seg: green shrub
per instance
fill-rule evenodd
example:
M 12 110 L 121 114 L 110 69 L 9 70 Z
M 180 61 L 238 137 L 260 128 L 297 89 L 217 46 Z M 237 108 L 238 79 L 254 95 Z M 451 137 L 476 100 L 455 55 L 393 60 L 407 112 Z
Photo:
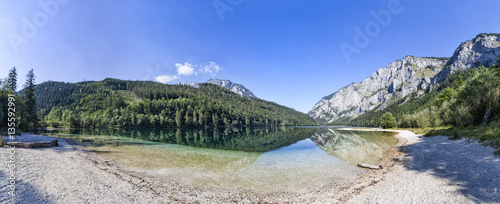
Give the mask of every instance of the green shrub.
M 384 128 L 393 128 L 397 126 L 396 120 L 390 112 L 388 112 L 384 114 L 381 119 L 381 126 Z

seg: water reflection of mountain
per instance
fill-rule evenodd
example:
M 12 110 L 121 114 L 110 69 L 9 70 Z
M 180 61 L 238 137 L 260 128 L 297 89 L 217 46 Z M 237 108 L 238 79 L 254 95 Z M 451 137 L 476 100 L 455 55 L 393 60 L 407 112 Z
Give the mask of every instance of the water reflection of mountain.
M 385 153 L 397 142 L 396 138 L 392 137 L 392 133 L 383 132 L 355 131 L 349 131 L 329 129 L 319 129 L 311 138 L 320 148 L 330 155 L 343 160 L 352 165 L 356 165 L 359 163 L 365 163 L 378 164 L 384 156 Z
M 317 130 L 313 128 L 297 128 L 293 127 L 279 128 L 260 128 L 238 127 L 230 127 L 228 128 L 200 129 L 190 129 L 186 130 L 180 129 L 83 129 L 61 130 L 53 134 L 59 134 L 96 135 L 115 136 L 126 137 L 155 142 L 186 145 L 190 146 L 219 149 L 234 150 L 240 150 L 254 152 L 263 152 L 293 144 L 301 140 L 308 138 Z M 112 140 L 108 137 L 101 140 L 97 138 L 92 145 L 94 146 L 111 145 L 115 146 L 126 145 L 132 145 L 121 140 Z

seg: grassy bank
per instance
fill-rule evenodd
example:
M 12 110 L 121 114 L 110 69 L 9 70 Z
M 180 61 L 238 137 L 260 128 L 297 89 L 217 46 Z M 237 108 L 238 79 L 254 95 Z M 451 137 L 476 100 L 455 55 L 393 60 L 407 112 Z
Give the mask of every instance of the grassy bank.
M 479 126 L 457 127 L 443 127 L 421 128 L 411 128 L 405 129 L 411 131 L 417 134 L 422 134 L 426 136 L 439 136 L 437 135 L 449 136 L 453 139 L 467 138 L 472 139 L 476 139 L 480 142 L 484 144 L 492 147 L 496 149 L 495 154 L 500 156 L 500 121 L 490 123 L 488 126 L 482 128 Z

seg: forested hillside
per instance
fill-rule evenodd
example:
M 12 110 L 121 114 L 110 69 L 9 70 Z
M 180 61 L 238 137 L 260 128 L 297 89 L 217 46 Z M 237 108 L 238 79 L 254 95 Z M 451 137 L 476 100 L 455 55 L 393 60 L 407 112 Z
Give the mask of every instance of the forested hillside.
M 167 127 L 171 126 L 184 127 L 235 126 L 271 126 L 294 125 L 315 125 L 314 120 L 307 115 L 281 105 L 256 98 L 249 98 L 241 96 L 219 86 L 205 83 L 196 88 L 183 85 L 169 85 L 146 81 L 129 81 L 113 79 L 106 79 L 102 81 L 73 83 L 53 82 L 45 82 L 36 86 L 36 94 L 37 108 L 40 113 L 40 117 L 43 122 L 54 126 L 79 127 Z

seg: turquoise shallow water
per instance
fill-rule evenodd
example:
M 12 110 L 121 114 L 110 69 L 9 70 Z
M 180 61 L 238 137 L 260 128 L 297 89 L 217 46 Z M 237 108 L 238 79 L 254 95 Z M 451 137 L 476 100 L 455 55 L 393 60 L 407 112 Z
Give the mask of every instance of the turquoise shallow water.
M 124 132 L 123 130 L 77 130 L 52 132 L 50 135 L 75 139 L 85 145 L 91 150 L 124 166 L 133 170 L 186 183 L 210 187 L 234 188 L 252 190 L 260 192 L 274 192 L 278 191 L 299 192 L 352 181 L 364 173 L 365 171 L 356 167 L 357 162 L 366 162 L 376 164 L 397 140 L 386 133 L 347 131 L 342 131 L 334 129 L 302 128 L 285 128 L 269 130 L 252 130 L 248 129 L 236 130 L 190 130 L 185 132 L 181 130 L 148 131 L 144 130 Z

